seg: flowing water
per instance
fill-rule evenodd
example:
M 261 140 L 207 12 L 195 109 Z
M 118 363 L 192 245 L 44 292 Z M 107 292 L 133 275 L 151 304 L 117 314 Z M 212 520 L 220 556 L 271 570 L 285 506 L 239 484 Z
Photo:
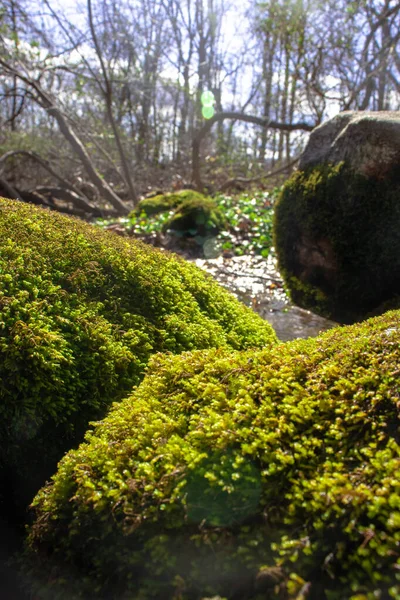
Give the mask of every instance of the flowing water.
M 245 304 L 251 307 L 273 326 L 280 340 L 285 341 L 297 338 L 314 337 L 320 332 L 328 329 L 338 324 L 294 305 L 290 300 L 285 292 L 282 279 L 279 274 L 274 256 L 272 254 L 266 259 L 260 256 L 252 256 L 226 257 L 222 256 L 212 259 L 194 259 L 195 264 L 209 273 L 222 285 L 230 291 Z

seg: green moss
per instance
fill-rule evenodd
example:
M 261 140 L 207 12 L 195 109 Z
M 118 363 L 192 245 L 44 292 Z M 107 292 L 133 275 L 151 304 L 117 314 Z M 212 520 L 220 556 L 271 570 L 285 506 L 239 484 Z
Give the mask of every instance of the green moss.
M 382 179 L 364 177 L 356 174 L 342 164 L 334 166 L 323 165 L 307 171 L 295 173 L 284 187 L 275 209 L 275 244 L 280 269 L 293 300 L 300 305 L 342 322 L 352 322 L 363 317 L 400 292 L 400 238 L 398 234 L 400 223 L 400 178 L 396 171 Z
M 202 197 L 200 198 L 191 198 L 184 201 L 179 205 L 163 227 L 164 231 L 171 230 L 176 234 L 202 238 L 216 235 L 223 229 L 229 227 L 222 211 L 217 205 L 215 201 L 209 198 Z
M 0 475 L 12 480 L 20 473 L 19 479 L 11 485 L 16 495 L 22 494 L 27 501 L 51 473 L 62 454 L 82 439 L 89 421 L 102 416 L 113 401 L 121 399 L 140 381 L 149 358 L 153 353 L 170 351 L 176 353 L 197 348 L 262 346 L 275 343 L 275 336 L 270 326 L 257 315 L 245 307 L 196 267 L 169 253 L 101 231 L 82 222 L 24 204 L 2 199 L 0 206 Z
M 316 338 L 283 344 L 271 349 L 233 353 L 222 349 L 153 357 L 148 374 L 134 394 L 116 406 L 86 437 L 86 442 L 63 458 L 51 485 L 44 488 L 35 499 L 36 521 L 31 529 L 27 557 L 38 598 L 95 598 L 145 600 L 152 598 L 195 600 L 216 595 L 231 599 L 352 600 L 400 598 L 400 490 L 399 383 L 400 345 L 399 312 L 392 312 L 361 324 L 332 330 Z
M 200 193 L 193 190 L 181 190 L 176 192 L 164 194 L 159 194 L 155 196 L 141 200 L 133 214 L 141 213 L 143 212 L 148 216 L 154 215 L 175 209 L 183 202 L 189 202 L 194 201 L 200 202 L 204 200 L 204 196 Z

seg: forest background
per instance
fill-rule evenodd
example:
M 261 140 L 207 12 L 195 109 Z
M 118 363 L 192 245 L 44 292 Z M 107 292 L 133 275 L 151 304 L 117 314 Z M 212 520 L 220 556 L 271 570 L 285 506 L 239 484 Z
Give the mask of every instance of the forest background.
M 395 0 L 269 0 L 265 2 L 230 0 L 92 0 L 80 3 L 58 3 L 53 0 L 3 0 L 0 10 L 0 182 L 2 195 L 55 205 L 65 212 L 106 216 L 127 214 L 143 195 L 151 191 L 192 186 L 217 191 L 235 183 L 265 185 L 265 174 L 278 170 L 288 174 L 306 141 L 307 132 L 340 110 L 400 110 L 400 3 Z

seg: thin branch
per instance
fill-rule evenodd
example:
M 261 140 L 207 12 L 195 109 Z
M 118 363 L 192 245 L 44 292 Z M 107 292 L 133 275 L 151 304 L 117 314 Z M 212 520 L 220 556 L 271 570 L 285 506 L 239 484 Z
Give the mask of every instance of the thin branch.
M 83 194 L 76 188 L 66 180 L 59 175 L 52 167 L 49 162 L 42 158 L 34 152 L 23 150 L 15 150 L 7 152 L 0 157 L 0 165 L 6 162 L 10 157 L 19 155 L 25 156 L 33 160 L 38 163 L 66 188 L 70 190 L 82 198 Z
M 292 123 L 284 123 L 270 120 L 270 119 L 233 111 L 217 113 L 202 126 L 193 139 L 192 146 L 192 181 L 198 191 L 204 189 L 204 185 L 201 179 L 200 166 L 200 156 L 201 142 L 210 131 L 213 125 L 218 122 L 228 119 L 239 121 L 249 122 L 267 128 L 275 129 L 283 131 L 296 131 L 300 130 L 309 132 L 313 130 L 315 126 L 304 122 Z
M 271 178 L 293 167 L 300 159 L 300 155 L 282 167 L 278 169 L 262 174 L 262 175 L 250 178 L 245 178 L 241 177 L 228 180 L 222 184 L 219 191 L 224 191 L 230 187 L 238 183 L 247 184 L 256 182 L 261 181 L 268 178 Z

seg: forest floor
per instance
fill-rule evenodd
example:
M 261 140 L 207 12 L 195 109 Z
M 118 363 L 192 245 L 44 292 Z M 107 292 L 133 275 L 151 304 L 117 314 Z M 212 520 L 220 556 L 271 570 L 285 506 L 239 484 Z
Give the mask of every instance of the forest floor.
M 248 254 L 236 255 L 230 250 L 222 250 L 210 242 L 206 249 L 196 244 L 192 238 L 176 238 L 175 236 L 150 234 L 146 236 L 137 236 L 142 240 L 164 250 L 173 252 L 192 262 L 210 274 L 224 287 L 234 294 L 238 299 L 258 313 L 273 326 L 280 340 L 287 341 L 292 339 L 313 337 L 338 324 L 293 304 L 286 292 L 283 280 L 278 270 L 276 257 L 272 246 L 267 257 L 252 252 Z M 127 231 L 115 224 L 106 228 L 122 235 Z

